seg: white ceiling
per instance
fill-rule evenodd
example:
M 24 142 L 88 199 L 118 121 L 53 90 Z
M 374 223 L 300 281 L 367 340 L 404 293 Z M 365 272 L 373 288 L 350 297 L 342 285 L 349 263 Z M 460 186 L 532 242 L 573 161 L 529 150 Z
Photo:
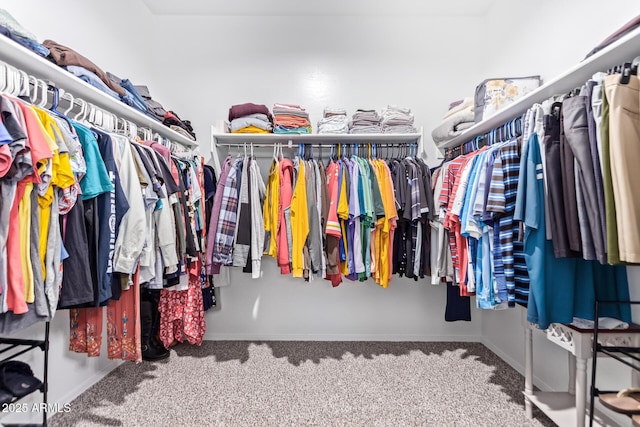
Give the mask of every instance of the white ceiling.
M 199 15 L 222 16 L 375 16 L 476 16 L 483 15 L 492 7 L 496 0 L 396 0 L 392 1 L 370 0 L 323 0 L 319 1 L 301 0 L 195 0 L 141 0 L 152 13 L 158 15 Z

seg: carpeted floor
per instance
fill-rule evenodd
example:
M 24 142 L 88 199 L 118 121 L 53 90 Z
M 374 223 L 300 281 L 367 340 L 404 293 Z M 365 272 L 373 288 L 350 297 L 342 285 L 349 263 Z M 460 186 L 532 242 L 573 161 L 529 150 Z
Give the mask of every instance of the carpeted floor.
M 200 347 L 176 346 L 167 361 L 123 364 L 72 402 L 71 412 L 57 414 L 49 422 L 53 426 L 337 426 L 555 426 L 544 414 L 536 411 L 534 420 L 526 420 L 522 393 L 524 378 L 483 345 L 478 343 L 384 342 L 209 342 Z

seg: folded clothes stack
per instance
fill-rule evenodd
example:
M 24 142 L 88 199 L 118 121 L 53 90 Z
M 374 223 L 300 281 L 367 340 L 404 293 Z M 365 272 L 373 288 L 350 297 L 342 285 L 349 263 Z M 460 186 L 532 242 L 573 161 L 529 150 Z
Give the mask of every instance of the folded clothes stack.
M 159 121 L 163 121 L 165 116 L 167 112 L 161 104 L 152 98 L 149 90 L 147 86 L 141 85 L 136 85 L 132 88 L 141 96 L 147 106 L 147 110 L 146 114 L 151 117 Z
M 179 133 L 192 141 L 196 141 L 196 136 L 192 126 L 189 120 L 183 120 L 178 117 L 177 114 L 172 111 L 168 111 L 165 115 L 163 122 L 164 125 Z
M 129 79 L 122 79 L 116 76 L 109 72 L 107 72 L 107 75 L 111 81 L 121 86 L 126 92 L 125 96 L 122 97 L 121 100 L 128 105 L 136 109 L 145 114 L 148 112 L 148 108 L 146 102 L 143 97 L 139 94 L 135 87 Z
M 414 117 L 411 109 L 394 106 L 389 106 L 383 112 L 381 120 L 382 128 L 383 133 L 396 133 L 400 134 L 405 133 L 416 133 L 417 131 L 413 124 L 414 122 Z
M 382 133 L 381 119 L 376 110 L 370 110 L 358 109 L 354 114 L 350 123 L 349 124 L 349 133 L 353 134 L 374 133 Z
M 46 58 L 49 54 L 49 50 L 37 41 L 36 37 L 19 23 L 13 16 L 3 9 L 0 9 L 0 34 L 5 36 L 18 43 L 39 55 Z
M 290 104 L 275 103 L 273 108 L 274 120 L 274 133 L 287 134 L 309 134 L 313 131 L 309 120 L 309 116 L 305 109 L 298 105 Z
M 452 103 L 448 112 L 444 115 L 442 123 L 432 131 L 432 137 L 435 144 L 440 146 L 459 135 L 465 130 L 469 128 L 475 124 L 474 109 L 474 102 L 473 98 L 466 98 L 463 100 Z
M 318 121 L 318 134 L 348 134 L 349 132 L 347 113 L 345 109 L 326 107 L 323 112 L 323 118 Z
M 271 133 L 273 128 L 273 117 L 267 106 L 261 104 L 247 103 L 234 105 L 229 109 L 229 126 L 232 133 Z

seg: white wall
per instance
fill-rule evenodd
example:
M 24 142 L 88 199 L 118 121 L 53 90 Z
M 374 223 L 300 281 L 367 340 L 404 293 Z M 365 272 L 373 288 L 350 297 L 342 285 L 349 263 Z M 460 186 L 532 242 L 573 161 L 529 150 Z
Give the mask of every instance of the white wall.
M 450 102 L 472 93 L 474 86 L 460 82 L 477 81 L 482 75 L 475 65 L 480 59 L 478 48 L 482 46 L 480 38 L 470 36 L 469 30 L 480 22 L 472 17 L 370 16 L 155 16 L 155 38 L 164 37 L 163 44 L 154 46 L 155 65 L 163 72 L 162 98 L 170 99 L 178 113 L 192 120 L 201 145 L 208 142 L 211 126 L 216 120 L 227 118 L 230 105 L 246 102 L 262 103 L 271 108 L 275 102 L 295 103 L 304 106 L 310 113 L 314 129 L 326 105 L 346 107 L 350 115 L 358 108 L 375 108 L 379 110 L 391 104 L 410 107 L 414 111 L 417 126 L 423 126 L 430 142 L 430 132 L 445 112 Z M 427 143 L 429 160 L 435 164 L 435 148 Z
M 112 72 L 122 78 L 129 78 L 136 84 L 148 84 L 153 94 L 154 84 L 150 45 L 153 41 L 151 37 L 152 22 L 150 11 L 139 1 L 116 0 L 101 4 L 77 0 L 62 0 L 53 2 L 36 0 L 7 0 L 2 2 L 1 7 L 8 11 L 26 28 L 36 35 L 39 41 L 50 39 L 69 47 L 88 58 L 104 70 Z
M 246 102 L 264 103 L 271 108 L 275 102 L 296 103 L 308 108 L 314 128 L 326 105 L 346 107 L 350 115 L 359 107 L 381 109 L 390 103 L 413 108 L 417 125 L 425 128 L 429 161 L 436 164 L 435 148 L 430 143 L 430 132 L 451 102 L 471 93 L 474 86 L 460 83 L 480 80 L 481 74 L 473 65 L 479 61 L 480 40 L 469 36 L 469 30 L 479 23 L 476 17 L 429 17 L 279 16 L 155 16 L 156 37 L 164 36 L 165 42 L 155 47 L 156 67 L 162 68 L 164 80 L 162 96 L 171 99 L 177 111 L 195 124 L 200 143 L 208 150 L 209 127 L 215 120 L 227 118 L 230 105 Z M 452 324 L 444 323 L 445 288 L 396 279 L 386 291 L 369 281 L 364 284 L 345 282 L 335 290 L 325 281 L 304 282 L 280 275 L 272 263 L 264 267 L 265 277 L 257 283 L 240 272 L 233 273 L 233 286 L 221 290 L 222 310 L 208 315 L 208 338 L 355 339 L 479 339 L 480 322 Z M 250 315 L 257 300 L 260 307 L 255 316 Z M 263 175 L 269 166 L 262 164 Z
M 55 2 L 32 0 L 5 0 L 0 7 L 8 11 L 24 26 L 37 36 L 39 41 L 51 39 L 68 46 L 86 56 L 106 71 L 110 71 L 123 78 L 130 78 L 134 83 L 145 82 L 153 89 L 153 71 L 150 59 L 151 16 L 146 8 L 137 2 L 118 0 L 102 4 L 77 0 L 59 0 Z M 69 337 L 69 317 L 67 311 L 60 311 L 51 323 L 49 379 L 49 403 L 63 404 L 70 401 L 113 369 L 119 362 L 106 360 L 106 343 L 102 349 L 102 356 L 98 358 L 89 358 L 85 355 L 71 353 L 68 349 Z M 36 377 L 42 378 L 42 353 L 35 349 L 22 358 L 33 367 Z M 45 324 L 40 324 L 20 332 L 17 337 L 38 339 L 43 337 Z M 31 419 L 22 414 L 11 414 L 2 418 L 1 422 L 14 422 L 39 421 L 41 414 L 31 414 Z M 35 393 L 21 402 L 41 402 L 41 393 Z

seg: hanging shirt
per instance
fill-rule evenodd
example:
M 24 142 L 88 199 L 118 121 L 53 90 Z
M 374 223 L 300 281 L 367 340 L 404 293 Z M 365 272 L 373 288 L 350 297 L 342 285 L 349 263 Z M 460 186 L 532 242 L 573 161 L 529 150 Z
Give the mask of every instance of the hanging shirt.
M 266 198 L 263 209 L 265 237 L 265 254 L 277 258 L 277 235 L 279 223 L 278 210 L 280 194 L 280 182 L 279 163 L 275 158 L 270 168 L 266 191 Z
M 289 274 L 291 271 L 291 245 L 289 236 L 291 236 L 291 204 L 293 192 L 293 173 L 294 175 L 293 163 L 288 159 L 282 159 L 280 162 L 280 196 L 278 210 L 279 222 L 277 239 L 278 249 L 278 264 L 281 270 L 281 274 Z
M 206 253 L 206 273 L 210 275 L 213 274 L 219 274 L 220 270 L 220 264 L 214 262 L 214 250 L 216 239 L 221 207 L 225 185 L 231 168 L 231 158 L 229 155 L 223 163 L 220 176 L 214 198 L 211 216 L 208 231 Z
M 91 131 L 79 123 L 73 122 L 73 126 L 77 133 L 82 147 L 87 166 L 87 173 L 80 182 L 82 193 L 82 199 L 87 200 L 95 197 L 99 195 L 113 190 L 113 184 L 110 178 L 99 150 L 96 138 Z
M 298 173 L 291 201 L 291 216 L 292 256 L 291 260 L 293 277 L 303 277 L 304 264 L 303 257 L 303 249 L 309 233 L 309 223 L 307 201 L 306 192 L 305 169 L 304 164 L 301 164 Z
M 93 129 L 98 141 L 98 146 L 113 188 L 109 193 L 104 193 L 98 196 L 98 209 L 99 227 L 98 250 L 98 289 L 97 302 L 102 305 L 110 299 L 112 294 L 113 257 L 119 229 L 122 219 L 129 209 L 129 204 L 122 187 L 114 156 L 111 138 L 107 133 Z
M 216 233 L 215 244 L 213 255 L 213 262 L 223 265 L 231 265 L 233 260 L 232 258 L 233 240 L 237 222 L 237 209 L 239 193 L 237 174 L 241 159 L 236 159 L 230 168 L 229 173 L 224 186 L 219 217 Z

